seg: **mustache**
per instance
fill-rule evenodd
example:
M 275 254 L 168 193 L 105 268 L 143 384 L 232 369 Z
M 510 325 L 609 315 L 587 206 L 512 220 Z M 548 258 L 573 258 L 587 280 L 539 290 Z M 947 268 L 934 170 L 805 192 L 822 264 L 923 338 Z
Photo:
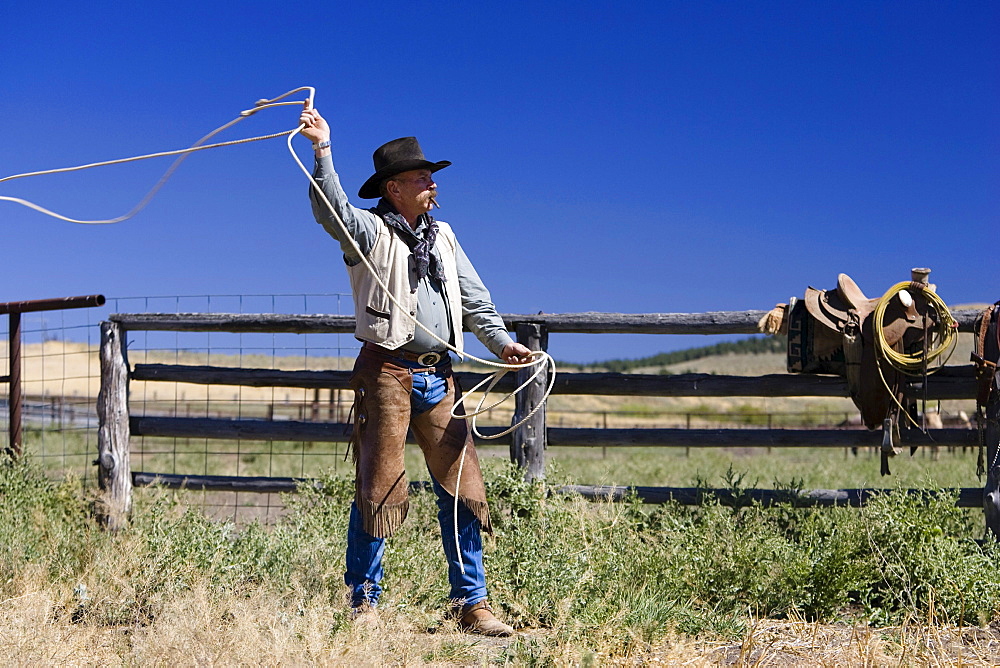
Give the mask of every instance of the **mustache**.
M 430 204 L 432 208 L 441 208 L 437 200 L 437 190 L 433 190 L 420 194 L 420 199 Z

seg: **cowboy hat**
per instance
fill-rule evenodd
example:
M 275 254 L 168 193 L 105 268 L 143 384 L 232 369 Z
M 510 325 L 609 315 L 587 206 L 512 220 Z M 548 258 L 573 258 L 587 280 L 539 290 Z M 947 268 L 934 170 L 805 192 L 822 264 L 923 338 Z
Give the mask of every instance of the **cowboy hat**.
M 380 196 L 379 188 L 383 181 L 400 173 L 412 170 L 425 169 L 435 172 L 452 164 L 450 161 L 431 162 L 426 160 L 417 140 L 415 137 L 403 137 L 391 141 L 379 147 L 373 154 L 373 161 L 376 172 L 363 185 L 359 191 L 359 197 L 366 199 L 374 199 Z

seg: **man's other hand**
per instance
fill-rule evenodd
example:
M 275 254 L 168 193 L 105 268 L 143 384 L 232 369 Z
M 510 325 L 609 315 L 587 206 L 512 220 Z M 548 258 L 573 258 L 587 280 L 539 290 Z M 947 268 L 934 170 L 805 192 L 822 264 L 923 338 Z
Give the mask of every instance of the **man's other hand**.
M 529 362 L 532 358 L 530 349 L 520 343 L 512 342 L 505 346 L 500 357 L 508 364 L 521 364 Z

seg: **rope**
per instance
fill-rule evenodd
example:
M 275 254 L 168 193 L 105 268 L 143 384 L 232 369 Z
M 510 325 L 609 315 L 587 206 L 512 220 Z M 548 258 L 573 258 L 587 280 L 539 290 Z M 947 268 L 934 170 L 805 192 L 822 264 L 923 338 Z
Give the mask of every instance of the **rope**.
M 159 157 L 179 156 L 164 173 L 158 181 L 130 211 L 123 215 L 115 218 L 99 220 L 84 220 L 71 218 L 52 211 L 29 201 L 14 197 L 0 196 L 0 200 L 13 202 L 66 222 L 93 225 L 114 224 L 130 219 L 140 212 L 163 186 L 190 153 L 204 150 L 224 147 L 276 138 L 294 133 L 301 129 L 211 144 L 204 144 L 211 138 L 261 110 L 278 106 L 310 104 L 315 94 L 314 88 L 301 86 L 271 100 L 262 99 L 257 101 L 253 109 L 242 111 L 238 117 L 217 128 L 197 141 L 189 148 L 148 154 L 69 167 L 24 173 L 0 178 L 0 183 L 28 177 L 71 172 L 93 168 L 133 162 Z M 309 98 L 305 101 L 279 102 L 285 98 L 300 91 L 309 91 Z
M 470 428 L 476 436 L 486 440 L 495 439 L 510 433 L 530 420 L 544 405 L 554 386 L 556 371 L 555 360 L 546 351 L 532 351 L 531 355 L 535 360 L 520 364 L 511 364 L 483 359 L 469 353 L 461 351 L 437 335 L 408 312 L 406 308 L 394 297 L 386 284 L 350 234 L 345 224 L 319 185 L 294 151 L 291 140 L 305 127 L 301 124 L 296 130 L 289 134 L 286 142 L 293 159 L 312 184 L 319 198 L 332 214 L 344 237 L 379 286 L 395 306 L 418 327 L 438 342 L 461 358 L 468 358 L 481 364 L 499 369 L 500 370 L 478 384 L 456 401 L 451 410 L 451 417 L 470 420 Z M 501 403 L 528 385 L 547 367 L 551 371 L 550 380 L 540 401 L 519 421 L 503 432 L 490 436 L 481 434 L 476 427 L 475 418 Z M 537 365 L 539 369 L 525 383 L 487 408 L 482 407 L 489 392 L 499 381 L 507 371 L 532 367 Z M 487 382 L 489 383 L 486 393 L 474 412 L 466 414 L 460 414 L 456 412 L 465 402 L 470 394 Z M 313 106 L 309 102 L 307 109 Z
M 931 288 L 928 284 L 915 282 L 900 282 L 889 289 L 879 300 L 872 314 L 873 322 L 873 337 L 877 358 L 883 359 L 896 370 L 908 376 L 921 376 L 925 378 L 946 364 L 956 346 L 958 325 L 944 301 Z M 929 329 L 925 328 L 924 335 L 925 344 L 923 349 L 913 354 L 902 353 L 893 349 L 887 342 L 884 332 L 884 314 L 892 298 L 904 290 L 910 291 L 918 290 L 937 314 L 936 327 L 928 338 Z M 880 363 L 876 362 L 880 377 L 885 388 L 902 413 L 917 428 L 925 431 L 909 414 L 889 386 Z M 943 360 L 936 367 L 930 368 L 931 364 L 947 353 Z M 929 340 L 937 344 L 928 352 L 926 343 Z
M 554 359 L 544 351 L 532 351 L 531 356 L 534 360 L 521 364 L 512 365 L 483 359 L 469 353 L 460 352 L 410 315 L 392 295 L 368 259 L 363 255 L 338 214 L 293 149 L 291 141 L 305 127 L 301 124 L 293 130 L 211 144 L 204 144 L 212 137 L 264 109 L 282 106 L 302 106 L 312 108 L 316 89 L 307 86 L 293 89 L 275 98 L 258 100 L 252 109 L 242 111 L 238 117 L 207 134 L 189 148 L 159 152 L 62 168 L 23 173 L 0 178 L 0 183 L 28 177 L 64 173 L 161 157 L 178 156 L 157 182 L 135 206 L 124 215 L 109 219 L 91 220 L 75 219 L 52 211 L 32 202 L 16 197 L 0 196 L 0 201 L 10 201 L 63 221 L 78 224 L 115 224 L 132 218 L 144 208 L 169 179 L 187 156 L 198 151 L 225 147 L 286 136 L 288 148 L 294 160 L 310 181 L 358 255 L 394 305 L 435 340 L 457 355 L 501 370 L 461 396 L 451 410 L 452 417 L 467 419 L 475 436 L 485 440 L 497 439 L 510 433 L 528 421 L 542 408 L 554 385 L 556 370 Z M 538 377 L 546 367 L 551 371 L 549 382 L 540 401 L 519 421 L 506 430 L 491 436 L 479 433 L 476 418 L 515 395 Z M 535 373 L 523 384 L 488 407 L 483 408 L 487 395 L 508 370 L 538 366 Z M 475 411 L 459 415 L 456 411 L 464 405 L 469 395 L 488 381 L 489 385 Z M 282 101 L 288 97 L 303 90 L 309 93 L 305 100 Z
M 889 289 L 878 302 L 873 312 L 874 338 L 877 352 L 897 370 L 907 375 L 918 376 L 924 373 L 932 373 L 945 364 L 953 351 L 956 343 L 957 324 L 943 300 L 926 284 L 914 282 L 901 282 Z M 919 290 L 938 316 L 937 324 L 932 341 L 937 340 L 937 345 L 929 351 L 925 349 L 913 354 L 907 354 L 896 351 L 885 341 L 883 316 L 891 299 L 904 290 Z M 948 356 L 934 369 L 925 369 L 947 352 Z
M 461 479 L 467 447 L 463 446 L 460 455 L 455 494 L 453 494 L 453 524 L 456 555 L 462 575 L 466 574 L 464 563 L 461 553 L 459 527 L 458 517 L 459 511 L 459 505 L 458 486 Z

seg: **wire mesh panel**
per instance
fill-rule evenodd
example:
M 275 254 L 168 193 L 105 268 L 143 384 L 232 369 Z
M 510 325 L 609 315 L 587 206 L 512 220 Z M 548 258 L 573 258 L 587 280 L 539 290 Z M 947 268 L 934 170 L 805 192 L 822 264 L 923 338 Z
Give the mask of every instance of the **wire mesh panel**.
M 21 377 L 23 440 L 22 449 L 55 477 L 72 475 L 91 481 L 94 474 L 91 463 L 96 452 L 97 421 L 95 404 L 100 385 L 100 374 L 98 357 L 100 309 L 80 309 L 21 313 Z M 0 348 L 0 373 L 10 376 L 9 319 L 0 316 L 0 336 L 3 342 Z M 9 382 L 0 386 L 2 440 L 5 450 L 11 447 L 9 432 Z
M 137 326 L 126 332 L 126 351 L 132 376 L 128 404 L 133 420 L 196 419 L 234 424 L 249 420 L 264 425 L 294 421 L 299 440 L 265 440 L 261 437 L 147 436 L 135 429 L 130 442 L 131 470 L 158 475 L 311 478 L 331 470 L 349 473 L 354 466 L 346 462 L 346 430 L 353 396 L 341 379 L 302 387 L 237 385 L 233 377 L 247 370 L 294 372 L 349 371 L 360 345 L 350 333 L 235 333 L 204 331 L 148 331 Z M 75 475 L 92 485 L 96 480 L 97 428 L 96 402 L 100 386 L 100 324 L 114 314 L 213 314 L 248 315 L 250 321 L 266 320 L 266 314 L 347 316 L 353 301 L 346 294 L 290 294 L 282 295 L 212 295 L 109 298 L 103 307 L 21 314 L 23 449 L 55 477 Z M 714 432 L 734 427 L 743 432 L 791 428 L 854 426 L 844 414 L 847 397 L 822 394 L 813 408 L 809 393 L 787 394 L 787 406 L 769 395 L 743 392 L 717 395 L 737 398 L 724 405 L 684 391 L 646 390 L 629 397 L 604 386 L 614 380 L 593 373 L 602 384 L 594 391 L 595 378 L 587 378 L 574 390 L 553 398 L 548 408 L 549 426 L 566 431 L 595 431 L 600 438 L 632 439 L 605 433 L 621 429 L 700 429 Z M 242 492 L 186 492 L 187 503 L 198 501 L 210 515 L 234 520 L 271 519 L 281 512 L 281 503 L 273 494 Z M 152 365 L 176 368 L 207 367 L 232 371 L 225 380 L 206 381 L 175 373 L 174 380 L 141 380 L 156 374 L 140 374 L 136 367 Z M 514 401 L 509 400 L 489 410 L 479 423 L 486 427 L 510 425 Z M 0 334 L 3 338 L 0 372 L 9 375 L 8 320 L 0 317 Z M 576 434 L 564 436 L 563 445 L 604 445 Z M 0 442 L 9 449 L 7 410 L 2 410 Z M 968 422 L 966 417 L 954 437 L 965 444 Z M 507 458 L 506 446 L 494 446 L 496 456 Z M 7 402 L 7 385 L 0 385 L 0 401 Z M 745 376 L 721 376 L 730 385 Z M 483 370 L 457 364 L 457 372 Z M 745 395 L 763 397 L 760 404 L 747 401 Z M 155 433 L 205 433 L 205 431 L 160 431 Z M 294 385 L 287 373 L 278 381 Z M 678 445 L 673 436 L 660 445 Z M 644 380 L 660 378 L 647 373 Z
M 280 295 L 210 295 L 108 298 L 104 307 L 21 314 L 23 451 L 55 478 L 78 476 L 87 484 L 96 484 L 94 461 L 97 451 L 97 399 L 101 380 L 99 356 L 100 323 L 113 313 L 237 313 L 342 314 L 342 308 L 352 310 L 349 294 L 284 294 Z M 249 334 L 154 332 L 128 332 L 128 363 L 194 364 L 242 368 L 314 370 L 351 368 L 358 344 L 352 336 L 339 334 Z M 159 473 L 307 477 L 344 466 L 345 444 L 137 437 L 132 439 L 132 468 Z M 130 389 L 130 412 L 135 416 L 202 417 L 347 422 L 351 399 L 344 390 L 289 388 L 265 388 L 177 383 L 132 382 Z M 201 495 L 208 511 L 234 518 L 242 506 L 266 519 L 268 510 L 280 506 L 272 495 L 242 494 Z M 0 444 L 9 449 L 9 384 L 0 385 Z M 9 319 L 0 317 L 0 373 L 10 376 Z
M 350 370 L 359 343 L 349 334 L 303 334 L 128 331 L 127 338 L 129 366 L 147 364 L 224 367 L 233 369 Z M 175 382 L 133 381 L 130 386 L 129 415 L 138 418 L 152 417 L 347 423 L 352 398 L 347 391 L 323 388 L 263 387 Z M 337 470 L 345 466 L 346 441 L 321 443 L 262 440 L 133 436 L 131 450 L 132 470 L 163 474 L 225 476 L 314 477 L 330 469 Z M 216 295 L 191 297 L 117 299 L 117 313 L 230 313 L 341 314 L 342 306 L 351 307 L 349 295 Z M 200 494 L 207 514 L 242 521 L 253 519 L 270 520 L 282 507 L 275 494 L 207 492 Z

